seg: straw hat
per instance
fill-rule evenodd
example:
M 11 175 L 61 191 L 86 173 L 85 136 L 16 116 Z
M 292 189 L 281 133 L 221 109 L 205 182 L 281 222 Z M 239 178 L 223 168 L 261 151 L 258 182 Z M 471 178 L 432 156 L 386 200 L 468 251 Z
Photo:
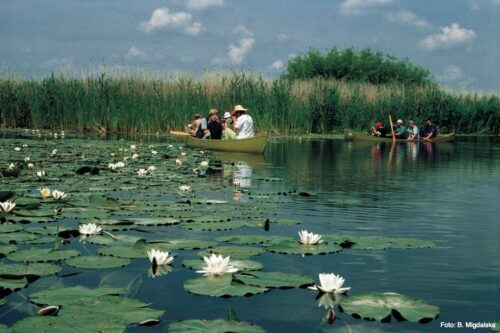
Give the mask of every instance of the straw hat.
M 233 110 L 232 113 L 233 115 L 236 112 L 246 112 L 249 110 L 245 108 L 241 105 L 236 105 Z

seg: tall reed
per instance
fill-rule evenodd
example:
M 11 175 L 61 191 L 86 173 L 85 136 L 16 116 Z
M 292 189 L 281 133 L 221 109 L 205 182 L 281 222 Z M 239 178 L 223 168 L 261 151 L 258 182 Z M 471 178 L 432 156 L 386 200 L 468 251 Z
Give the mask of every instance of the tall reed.
M 210 73 L 200 78 L 195 78 L 188 75 L 166 78 L 151 76 L 115 76 L 104 73 L 81 78 L 53 75 L 40 80 L 26 80 L 7 75 L 0 79 L 0 126 L 119 132 L 157 132 L 181 128 L 190 122 L 194 113 L 205 113 L 214 106 L 222 112 L 231 111 L 234 105 L 241 104 L 250 109 L 257 131 L 278 134 L 331 133 L 340 132 L 346 127 L 361 130 L 368 129 L 375 120 L 387 120 L 388 114 L 406 121 L 411 119 L 421 125 L 428 116 L 438 124 L 442 132 L 498 134 L 500 122 L 500 97 L 492 94 L 457 94 L 435 86 L 416 86 L 397 84 L 376 85 L 365 83 L 354 83 L 319 78 L 294 81 L 282 78 L 271 80 L 246 72 L 225 73 Z

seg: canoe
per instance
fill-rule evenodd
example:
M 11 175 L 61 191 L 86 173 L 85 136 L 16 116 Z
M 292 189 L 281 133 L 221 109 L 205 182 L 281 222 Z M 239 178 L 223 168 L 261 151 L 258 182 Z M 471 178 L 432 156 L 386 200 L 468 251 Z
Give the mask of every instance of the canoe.
M 390 135 L 383 137 L 379 137 L 370 135 L 363 133 L 358 132 L 348 129 L 344 129 L 344 139 L 348 141 L 362 141 L 385 142 L 392 142 L 392 136 Z M 430 139 L 421 139 L 421 141 L 426 142 L 453 142 L 455 138 L 454 132 L 449 134 L 439 134 L 436 138 Z M 398 142 L 406 142 L 406 139 L 397 139 Z
M 191 136 L 187 137 L 186 145 L 199 148 L 210 150 L 225 151 L 235 152 L 250 153 L 263 153 L 266 144 L 267 136 L 263 135 L 261 136 L 256 136 L 252 138 L 245 139 L 231 140 L 215 140 L 199 139 Z

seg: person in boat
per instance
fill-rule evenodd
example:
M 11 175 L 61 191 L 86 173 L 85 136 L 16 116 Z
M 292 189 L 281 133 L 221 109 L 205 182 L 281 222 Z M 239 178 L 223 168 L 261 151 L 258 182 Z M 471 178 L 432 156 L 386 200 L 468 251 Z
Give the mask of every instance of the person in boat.
M 408 133 L 405 126 L 404 127 L 403 122 L 400 118 L 399 120 L 398 118 L 397 123 L 394 129 L 394 132 L 396 139 L 406 139 L 408 134 Z
M 375 125 L 374 127 L 371 127 L 370 132 L 373 136 L 385 137 L 387 133 L 387 129 L 380 120 Z
M 416 125 L 415 127 L 414 121 L 410 120 L 408 124 L 408 130 L 407 128 L 408 136 L 406 140 L 411 142 L 419 140 L 419 131 L 417 127 Z
M 225 119 L 221 120 L 222 129 L 223 129 L 222 135 L 222 139 L 225 140 L 232 140 L 236 139 L 236 133 L 230 128 L 228 119 Z
M 429 117 L 429 119 L 427 119 L 426 124 L 423 129 L 422 134 L 422 138 L 427 139 L 431 139 L 436 137 L 438 133 L 437 128 L 435 124 L 434 125 L 432 121 Z
M 220 139 L 222 135 L 222 127 L 220 124 L 218 113 L 218 110 L 213 108 L 209 110 L 208 116 L 201 119 L 200 124 L 196 133 L 195 137 L 202 139 Z
M 191 134 L 196 134 L 197 131 L 202 119 L 202 115 L 200 113 L 196 113 L 194 116 L 194 121 L 193 119 L 192 123 L 188 124 L 186 127 L 187 132 Z
M 248 110 L 241 105 L 236 105 L 233 110 L 232 114 L 233 118 L 234 127 L 236 134 L 236 139 L 242 139 L 254 137 L 253 123 L 253 119 L 247 114 Z
M 233 124 L 233 120 L 230 112 L 225 112 L 224 115 L 224 119 L 222 120 L 225 120 L 228 126 L 229 127 L 231 128 Z

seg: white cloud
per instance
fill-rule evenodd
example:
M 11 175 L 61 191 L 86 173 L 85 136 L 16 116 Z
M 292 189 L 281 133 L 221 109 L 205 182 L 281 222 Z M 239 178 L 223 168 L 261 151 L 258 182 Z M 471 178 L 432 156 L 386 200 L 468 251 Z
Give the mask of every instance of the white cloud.
M 458 23 L 453 23 L 450 27 L 446 26 L 441 28 L 441 33 L 430 35 L 425 38 L 419 43 L 422 48 L 433 50 L 431 49 L 444 48 L 469 43 L 476 37 L 476 33 L 473 30 L 462 28 L 461 29 Z
M 368 9 L 381 6 L 385 6 L 393 3 L 393 0 L 344 0 L 340 5 L 340 10 L 341 14 L 346 15 L 361 15 L 365 13 Z
M 193 10 L 203 10 L 209 7 L 214 6 L 223 6 L 224 4 L 224 0 L 188 0 L 186 4 L 187 7 Z
M 191 23 L 192 19 L 192 15 L 186 12 L 172 12 L 166 7 L 162 7 L 154 10 L 150 19 L 148 22 L 142 22 L 139 26 L 140 30 L 148 33 L 160 29 L 182 29 L 185 33 L 193 36 L 197 35 L 205 30 L 200 22 Z
M 146 53 L 138 48 L 137 48 L 134 46 L 132 46 L 129 50 L 125 56 L 125 58 L 129 60 L 134 59 L 145 59 L 146 57 Z
M 233 30 L 234 33 L 240 35 L 240 39 L 238 40 L 238 44 L 230 44 L 228 47 L 229 50 L 227 54 L 231 62 L 237 64 L 241 64 L 246 56 L 251 50 L 255 41 L 252 33 L 244 27 L 245 26 L 240 25 Z
M 274 69 L 278 70 L 283 68 L 284 66 L 284 62 L 282 60 L 278 60 L 274 62 L 273 63 L 270 67 L 272 68 L 270 69 Z
M 410 11 L 400 10 L 399 12 L 395 12 L 389 13 L 384 17 L 390 22 L 400 23 L 409 25 L 414 26 L 420 29 L 425 29 L 433 26 L 427 21 L 418 17 L 417 15 Z
M 464 74 L 461 68 L 457 66 L 451 65 L 445 69 L 445 70 L 443 74 L 437 76 L 442 81 L 447 82 L 451 82 L 464 78 Z

